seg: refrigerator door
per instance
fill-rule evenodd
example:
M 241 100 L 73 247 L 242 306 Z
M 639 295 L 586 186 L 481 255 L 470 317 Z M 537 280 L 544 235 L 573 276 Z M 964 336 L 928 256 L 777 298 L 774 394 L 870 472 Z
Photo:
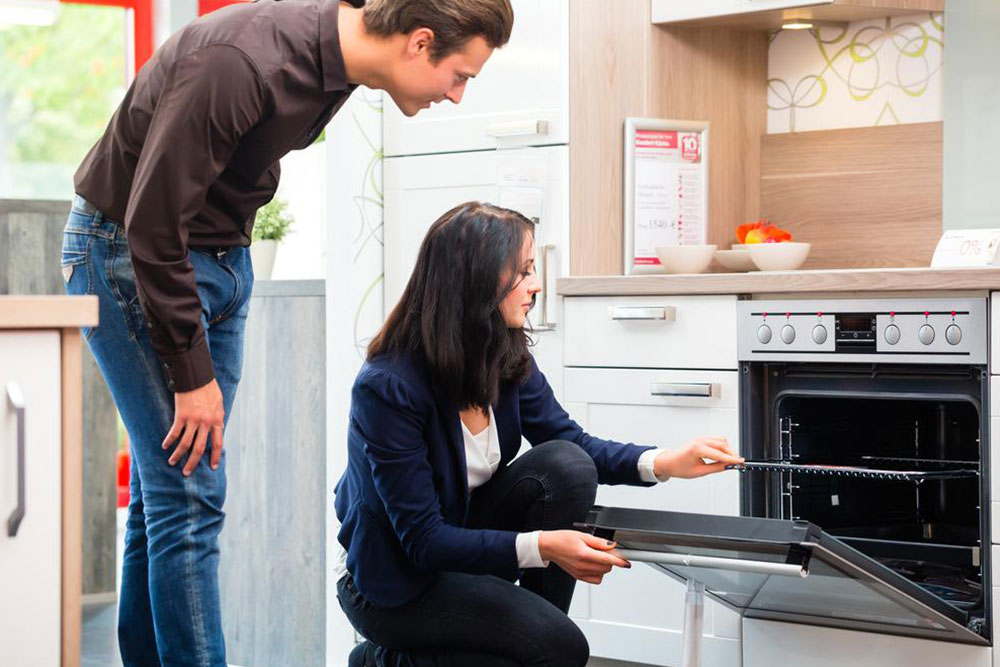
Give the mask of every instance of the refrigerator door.
M 986 639 L 968 628 L 969 615 L 807 522 L 628 509 L 595 507 L 582 527 L 604 537 L 616 540 L 624 556 L 634 561 L 645 562 L 679 580 L 700 583 L 712 597 L 747 617 L 981 645 L 989 645 Z
M 386 158 L 384 162 L 384 248 L 385 266 L 384 301 L 387 314 L 397 303 L 411 274 L 421 242 L 430 226 L 443 214 L 460 203 L 473 200 L 491 203 L 516 210 L 535 221 L 536 269 L 544 286 L 529 317 L 537 344 L 531 350 L 558 398 L 562 397 L 562 349 L 559 326 L 562 315 L 562 304 L 555 291 L 556 279 L 569 274 L 569 209 L 568 146 L 546 147 Z
M 495 51 L 476 78 L 468 82 L 460 105 L 444 101 L 409 117 L 405 116 L 386 93 L 384 100 L 384 155 L 389 156 L 416 155 L 515 147 L 566 144 L 569 139 L 568 109 L 569 89 L 569 0 L 511 0 L 516 18 L 510 40 L 506 46 Z

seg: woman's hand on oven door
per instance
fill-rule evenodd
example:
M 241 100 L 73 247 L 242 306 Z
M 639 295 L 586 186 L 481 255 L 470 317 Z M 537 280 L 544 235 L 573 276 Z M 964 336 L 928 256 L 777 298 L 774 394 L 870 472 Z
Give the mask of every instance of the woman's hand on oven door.
M 676 449 L 663 451 L 654 461 L 654 472 L 657 478 L 662 479 L 667 477 L 686 478 L 695 478 L 724 470 L 729 465 L 742 463 L 744 459 L 733 452 L 725 438 L 713 437 L 702 437 L 694 440 Z
M 544 530 L 539 535 L 539 554 L 543 561 L 554 561 L 565 571 L 578 580 L 593 584 L 600 584 L 604 575 L 614 567 L 631 567 L 631 563 L 620 557 L 615 549 L 615 542 L 599 538 L 591 534 L 573 530 Z

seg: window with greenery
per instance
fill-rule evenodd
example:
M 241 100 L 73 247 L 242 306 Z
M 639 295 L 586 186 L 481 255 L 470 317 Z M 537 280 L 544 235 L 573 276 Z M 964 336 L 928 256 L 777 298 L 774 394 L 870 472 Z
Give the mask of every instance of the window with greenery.
M 51 199 L 69 199 L 73 192 L 72 176 L 85 154 L 102 133 L 125 92 L 127 83 L 127 34 L 126 11 L 122 8 L 62 4 L 54 26 L 35 26 L 0 23 L 0 198 Z

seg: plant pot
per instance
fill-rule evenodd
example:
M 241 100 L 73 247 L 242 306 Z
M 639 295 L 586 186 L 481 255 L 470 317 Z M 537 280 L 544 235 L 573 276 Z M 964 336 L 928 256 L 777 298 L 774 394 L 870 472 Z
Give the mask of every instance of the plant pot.
M 269 240 L 259 240 L 252 243 L 250 247 L 251 260 L 253 267 L 255 280 L 269 280 L 271 277 L 278 243 L 277 241 L 268 239 Z

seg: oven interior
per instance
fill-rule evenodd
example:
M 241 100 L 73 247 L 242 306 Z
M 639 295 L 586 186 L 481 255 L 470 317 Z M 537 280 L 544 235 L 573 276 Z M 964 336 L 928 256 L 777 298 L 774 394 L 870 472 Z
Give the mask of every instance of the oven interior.
M 968 611 L 981 626 L 989 588 L 983 548 L 987 522 L 984 499 L 986 423 L 981 412 L 986 380 L 982 368 L 930 368 L 832 367 L 761 363 L 744 365 L 745 402 L 742 408 L 744 457 L 765 464 L 760 469 L 746 470 L 741 480 L 745 515 L 808 521 L 949 602 Z

